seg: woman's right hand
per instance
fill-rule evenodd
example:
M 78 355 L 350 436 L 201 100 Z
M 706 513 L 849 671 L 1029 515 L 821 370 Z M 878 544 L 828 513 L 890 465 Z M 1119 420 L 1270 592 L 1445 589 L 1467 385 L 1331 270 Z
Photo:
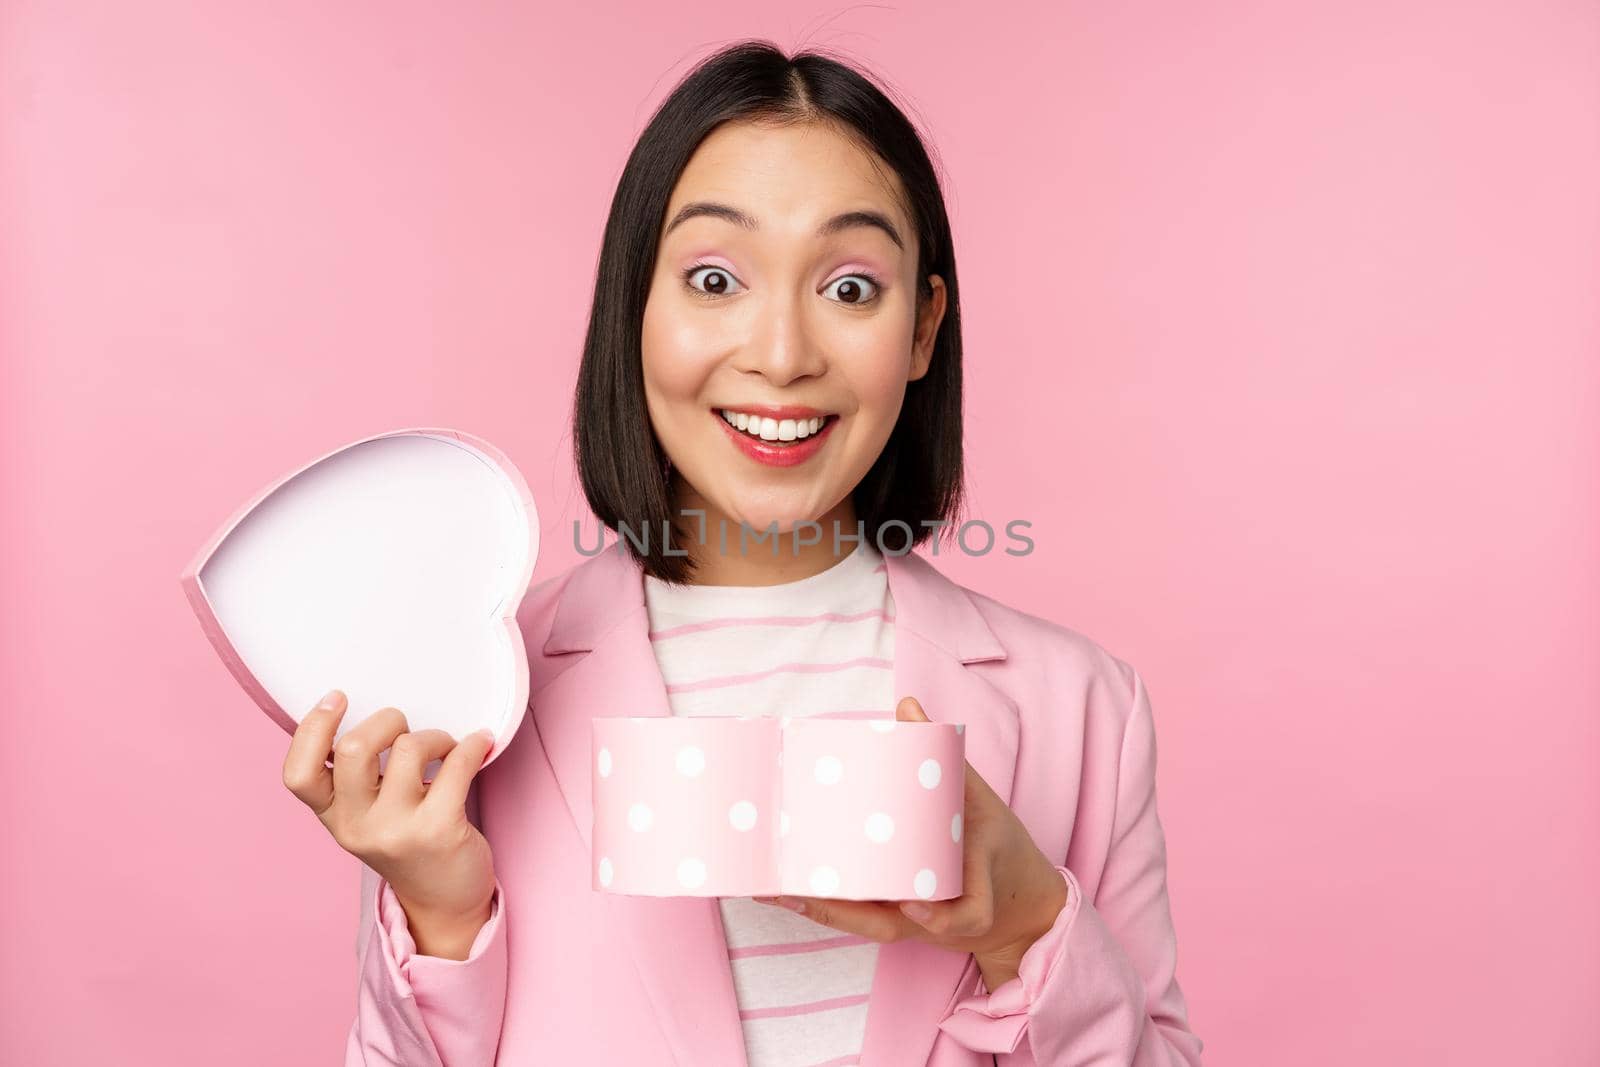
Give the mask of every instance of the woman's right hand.
M 401 903 L 421 954 L 466 958 L 461 943 L 468 945 L 490 915 L 495 877 L 490 845 L 465 814 L 469 786 L 493 746 L 493 737 L 486 731 L 473 732 L 459 742 L 440 728 L 409 732 L 404 714 L 394 707 L 384 707 L 333 742 L 348 699 L 336 689 L 305 716 L 294 733 L 283 768 L 284 785 L 313 811 L 340 846 L 360 859 L 389 883 Z M 424 768 L 435 758 L 443 761 L 432 783 L 423 783 Z M 379 754 L 391 750 L 383 774 L 379 774 Z M 425 938 L 439 951 L 423 948 Z M 324 766 L 332 752 L 332 769 Z

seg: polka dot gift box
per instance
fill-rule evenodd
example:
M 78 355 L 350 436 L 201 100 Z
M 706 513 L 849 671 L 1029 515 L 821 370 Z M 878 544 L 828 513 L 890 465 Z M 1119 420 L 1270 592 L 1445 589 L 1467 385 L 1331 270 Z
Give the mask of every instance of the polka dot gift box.
M 961 895 L 965 753 L 959 724 L 849 719 L 696 716 L 692 717 L 601 717 L 593 719 L 593 887 L 599 891 L 650 896 L 744 896 L 786 894 L 864 900 L 948 899 Z

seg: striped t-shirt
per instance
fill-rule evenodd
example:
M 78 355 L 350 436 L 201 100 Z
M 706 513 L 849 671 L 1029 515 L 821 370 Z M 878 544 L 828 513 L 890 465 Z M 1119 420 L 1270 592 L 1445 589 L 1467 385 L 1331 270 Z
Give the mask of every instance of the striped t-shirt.
M 849 555 L 812 577 L 772 586 L 675 586 L 646 575 L 645 589 L 651 639 L 674 715 L 770 715 L 893 718 L 893 606 L 881 555 L 865 540 Z M 757 903 L 749 897 L 723 897 L 719 902 L 750 1067 L 843 1067 L 856 1064 L 863 1045 L 868 1000 L 878 955 L 878 943 L 822 925 L 781 907 Z

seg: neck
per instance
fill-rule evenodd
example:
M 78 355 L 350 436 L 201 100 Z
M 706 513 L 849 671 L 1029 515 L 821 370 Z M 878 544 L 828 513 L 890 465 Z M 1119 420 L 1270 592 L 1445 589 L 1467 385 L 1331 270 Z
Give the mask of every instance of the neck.
M 682 518 L 687 543 L 683 545 L 694 564 L 691 584 L 721 586 L 766 586 L 801 580 L 825 571 L 854 552 L 857 516 L 850 495 L 815 521 L 821 530 L 815 544 L 797 544 L 793 528 L 781 529 L 776 538 L 765 531 L 751 527 L 741 552 L 741 526 L 676 477 L 675 510 L 698 509 L 705 513 L 705 538 L 700 540 L 698 516 Z M 800 540 L 808 539 L 817 532 L 803 527 Z M 834 529 L 839 530 L 839 550 L 834 549 Z M 726 551 L 718 533 L 726 529 Z

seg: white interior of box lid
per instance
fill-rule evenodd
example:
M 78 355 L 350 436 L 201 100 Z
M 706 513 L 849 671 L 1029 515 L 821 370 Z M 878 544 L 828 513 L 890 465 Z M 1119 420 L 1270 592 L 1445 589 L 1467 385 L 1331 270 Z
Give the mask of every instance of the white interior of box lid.
M 490 458 L 460 440 L 428 434 L 403 434 L 366 441 L 336 453 L 290 479 L 242 519 L 199 571 L 199 582 L 238 655 L 273 698 L 298 722 L 328 689 L 341 688 L 350 700 L 339 737 L 382 706 L 395 706 L 405 713 L 411 730 L 439 727 L 458 739 L 485 726 L 501 736 L 526 699 L 514 692 L 518 667 L 501 612 L 509 597 L 520 597 L 538 526 L 513 483 Z

